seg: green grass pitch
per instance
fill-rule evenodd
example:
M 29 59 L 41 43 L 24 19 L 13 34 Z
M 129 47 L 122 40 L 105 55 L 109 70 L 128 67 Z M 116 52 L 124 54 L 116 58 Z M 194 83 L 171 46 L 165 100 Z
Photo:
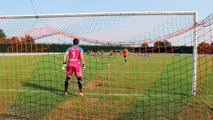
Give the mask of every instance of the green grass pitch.
M 126 63 L 122 56 L 118 54 L 115 56 L 102 55 L 104 56 L 90 56 L 85 54 L 86 68 L 83 72 L 84 91 L 85 95 L 84 97 L 79 97 L 75 95 L 78 91 L 77 82 L 76 78 L 73 76 L 70 82 L 68 97 L 63 95 L 63 91 L 66 72 L 61 69 L 62 63 L 62 54 L 46 54 L 44 55 L 0 56 L 0 97 L 0 117 L 10 117 L 26 119 L 59 119 L 63 118 L 68 119 L 85 119 L 90 118 L 99 119 L 103 118 L 112 119 L 168 119 L 177 118 L 180 113 L 190 106 L 196 106 L 196 111 L 200 111 L 202 113 L 195 115 L 199 118 L 207 115 L 208 108 L 213 105 L 212 98 L 212 89 L 213 85 L 211 81 L 213 79 L 212 68 L 212 56 L 200 56 L 198 61 L 197 90 L 197 97 L 192 97 L 192 55 L 182 54 L 151 54 L 148 56 L 143 56 L 136 54 L 130 54 Z M 205 104 L 207 100 L 209 104 Z M 200 102 L 202 102 L 202 106 L 200 106 Z

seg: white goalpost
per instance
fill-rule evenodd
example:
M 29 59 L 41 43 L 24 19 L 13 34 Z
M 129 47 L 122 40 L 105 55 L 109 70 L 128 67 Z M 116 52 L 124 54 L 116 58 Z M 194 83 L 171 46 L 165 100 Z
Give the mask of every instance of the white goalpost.
M 196 87 L 197 83 L 196 85 L 197 73 L 197 51 L 198 53 L 197 49 L 197 45 L 198 47 L 197 43 L 198 45 L 197 38 L 197 33 L 196 29 L 198 28 L 195 27 L 193 32 L 193 72 L 192 87 L 192 95 L 195 96 L 196 94 Z M 197 21 L 197 12 L 194 12 L 193 16 L 194 18 L 194 27 L 195 25 L 196 27 Z

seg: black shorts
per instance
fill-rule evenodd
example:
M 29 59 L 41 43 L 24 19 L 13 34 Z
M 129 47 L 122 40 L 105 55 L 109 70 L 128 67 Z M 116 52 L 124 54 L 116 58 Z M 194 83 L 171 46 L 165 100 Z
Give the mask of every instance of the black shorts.
M 126 58 L 126 55 L 124 55 L 124 58 Z

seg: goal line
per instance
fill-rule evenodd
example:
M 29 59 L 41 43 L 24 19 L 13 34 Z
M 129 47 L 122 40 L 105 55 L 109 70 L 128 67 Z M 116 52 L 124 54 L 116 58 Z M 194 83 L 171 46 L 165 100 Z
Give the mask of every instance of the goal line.
M 126 97 L 130 96 L 135 97 L 150 96 L 169 96 L 169 94 L 152 94 L 146 95 L 142 94 L 138 94 L 128 93 L 130 94 L 126 93 L 127 94 L 121 93 L 84 93 L 85 95 L 92 96 L 126 96 Z M 4 92 L 22 92 L 37 93 L 51 93 L 51 91 L 47 91 L 41 90 L 42 91 L 38 90 L 29 90 L 31 91 L 27 90 L 23 90 L 7 89 L 0 89 L 0 93 L 1 91 Z M 71 95 L 75 95 L 79 93 L 71 93 Z M 63 90 L 62 92 L 58 92 L 60 95 L 60 93 L 63 94 Z

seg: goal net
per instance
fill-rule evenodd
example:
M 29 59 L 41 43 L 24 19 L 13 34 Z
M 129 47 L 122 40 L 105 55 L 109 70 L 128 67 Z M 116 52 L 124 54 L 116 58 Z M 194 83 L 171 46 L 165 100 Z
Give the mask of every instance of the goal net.
M 211 15 L 200 22 L 196 22 L 196 12 L 141 12 L 129 13 L 94 13 L 46 15 L 12 16 L 0 16 L 0 23 L 0 119 L 71 119 L 75 120 L 82 119 L 153 119 L 211 119 L 213 115 L 212 109 L 213 104 L 212 100 L 213 90 L 213 37 L 212 26 L 213 16 Z M 63 64 L 63 54 L 67 48 L 71 46 L 74 38 L 80 39 L 80 45 L 84 50 L 84 56 L 86 69 L 82 71 L 83 90 L 84 96 L 82 97 L 77 96 L 78 92 L 78 82 L 74 75 L 71 78 L 67 96 L 63 95 L 66 76 L 66 71 L 61 68 Z M 124 53 L 125 48 L 129 54 Z

